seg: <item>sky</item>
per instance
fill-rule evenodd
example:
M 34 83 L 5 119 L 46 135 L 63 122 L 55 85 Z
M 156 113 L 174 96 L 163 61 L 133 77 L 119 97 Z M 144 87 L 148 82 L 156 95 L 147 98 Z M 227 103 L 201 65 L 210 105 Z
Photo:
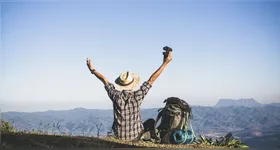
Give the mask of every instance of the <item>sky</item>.
M 122 71 L 133 71 L 140 76 L 140 84 L 147 80 L 150 76 L 162 63 L 162 47 L 167 46 L 173 47 L 173 59 L 154 83 L 140 108 L 164 107 L 163 100 L 171 96 L 175 96 L 185 100 L 191 105 L 213 106 L 222 98 L 236 99 L 245 98 L 252 98 L 261 103 L 280 102 L 280 2 L 221 2 L 161 1 L 148 1 L 62 2 L 1 2 L 1 11 L 0 92 L 0 104 L 2 112 L 11 111 L 23 111 L 27 112 L 53 110 L 63 110 L 81 107 L 91 109 L 112 109 L 112 103 L 108 97 L 103 85 L 94 75 L 90 74 L 86 65 L 86 57 L 90 57 L 96 70 L 102 74 L 112 83 Z

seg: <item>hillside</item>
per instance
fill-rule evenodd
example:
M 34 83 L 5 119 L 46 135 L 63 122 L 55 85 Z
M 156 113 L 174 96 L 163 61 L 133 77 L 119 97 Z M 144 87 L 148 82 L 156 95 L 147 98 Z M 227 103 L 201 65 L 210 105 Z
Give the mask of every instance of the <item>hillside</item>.
M 272 134 L 280 134 L 280 130 L 277 128 L 272 132 L 268 132 L 268 129 L 272 129 L 276 126 L 280 124 L 280 111 L 279 107 L 272 106 L 258 107 L 205 107 L 193 106 L 193 116 L 192 124 L 196 133 L 205 135 L 209 137 L 213 137 L 222 136 L 229 132 L 231 132 L 242 140 L 247 140 L 259 138 L 259 132 L 263 137 Z M 42 133 L 57 134 L 68 134 L 74 136 L 97 136 L 98 131 L 100 132 L 100 136 L 104 138 L 110 130 L 113 119 L 112 110 L 101 110 L 77 108 L 77 109 L 58 111 L 52 111 L 28 113 L 16 112 L 11 112 L 3 113 L 3 120 L 8 121 L 18 130 L 29 131 L 35 130 Z M 143 121 L 149 118 L 155 118 L 157 114 L 157 109 L 143 109 L 141 113 Z M 255 129 L 248 134 L 249 129 Z M 254 148 L 254 144 L 249 146 Z M 275 143 L 280 142 L 276 140 Z M 250 143 L 254 143 L 251 140 Z
M 90 137 L 76 136 L 72 136 L 50 135 L 30 134 L 24 133 L 3 133 L 2 136 L 2 141 L 1 146 L 5 148 L 217 148 L 221 146 L 215 146 L 199 144 L 185 145 L 157 144 L 142 142 L 136 142 L 136 143 L 120 141 L 113 138 L 107 138 L 109 137 L 103 138 Z
M 102 138 L 95 137 L 75 136 L 67 135 L 45 134 L 34 131 L 29 132 L 17 131 L 7 122 L 1 120 L 1 142 L 0 147 L 3 148 L 221 148 L 225 147 L 230 148 L 247 148 L 249 147 L 239 140 L 233 137 L 230 133 L 226 135 L 224 140 L 213 141 L 212 139 L 206 138 L 202 135 L 197 137 L 194 143 L 190 144 L 157 144 L 150 141 L 139 141 L 131 142 L 119 140 L 111 136 L 109 136 Z

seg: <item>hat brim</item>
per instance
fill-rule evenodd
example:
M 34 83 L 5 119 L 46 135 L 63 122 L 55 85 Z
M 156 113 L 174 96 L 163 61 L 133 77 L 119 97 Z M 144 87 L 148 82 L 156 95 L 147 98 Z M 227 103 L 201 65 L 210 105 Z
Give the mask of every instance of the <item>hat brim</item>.
M 139 76 L 134 73 L 131 73 L 131 75 L 133 78 L 134 79 L 132 83 L 128 85 L 125 86 L 121 85 L 120 80 L 119 76 L 115 81 L 116 85 L 116 87 L 117 89 L 121 91 L 124 90 L 132 90 L 139 84 L 140 78 Z

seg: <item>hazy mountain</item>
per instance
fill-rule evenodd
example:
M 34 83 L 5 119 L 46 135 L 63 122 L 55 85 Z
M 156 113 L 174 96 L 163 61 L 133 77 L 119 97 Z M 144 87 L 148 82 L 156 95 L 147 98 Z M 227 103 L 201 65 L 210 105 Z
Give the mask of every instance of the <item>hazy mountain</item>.
M 248 128 L 241 131 L 235 133 L 236 136 L 241 137 L 242 137 L 243 142 L 244 142 L 252 147 L 256 148 L 279 147 L 280 145 L 280 125 L 275 126 L 266 127 L 258 128 Z
M 263 106 L 263 105 L 259 103 L 255 100 L 252 98 L 248 99 L 240 99 L 236 100 L 232 99 L 220 99 L 216 105 L 214 106 L 217 107 L 221 107 L 236 106 L 254 107 L 259 107 Z
M 242 139 L 249 141 L 250 143 L 254 143 L 254 139 L 257 140 L 263 136 L 272 136 L 280 133 L 280 130 L 269 131 L 279 125 L 280 125 L 280 108 L 275 106 L 253 107 L 237 107 L 233 106 L 229 107 L 205 107 L 193 106 L 193 117 L 192 124 L 196 133 L 212 137 L 219 136 L 224 136 L 226 133 L 231 132 Z M 97 126 L 101 125 L 100 131 L 103 136 L 110 130 L 113 120 L 113 114 L 112 110 L 103 110 L 91 109 L 78 108 L 70 110 L 57 111 L 35 112 L 31 113 L 15 112 L 7 112 L 2 114 L 3 120 L 8 121 L 17 129 L 22 130 L 40 130 L 44 132 L 77 135 L 96 136 L 97 132 Z M 141 117 L 143 121 L 147 120 L 149 118 L 155 118 L 158 113 L 156 108 L 154 109 L 143 109 L 141 112 Z
M 271 104 L 266 104 L 266 106 L 275 106 L 280 107 L 280 103 L 269 103 Z

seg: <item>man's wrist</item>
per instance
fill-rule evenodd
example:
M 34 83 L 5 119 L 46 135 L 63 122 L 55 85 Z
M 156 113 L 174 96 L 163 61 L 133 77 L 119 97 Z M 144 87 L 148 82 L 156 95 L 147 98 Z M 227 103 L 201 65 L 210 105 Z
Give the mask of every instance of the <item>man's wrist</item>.
M 97 70 L 93 69 L 91 70 L 90 70 L 92 74 Z

